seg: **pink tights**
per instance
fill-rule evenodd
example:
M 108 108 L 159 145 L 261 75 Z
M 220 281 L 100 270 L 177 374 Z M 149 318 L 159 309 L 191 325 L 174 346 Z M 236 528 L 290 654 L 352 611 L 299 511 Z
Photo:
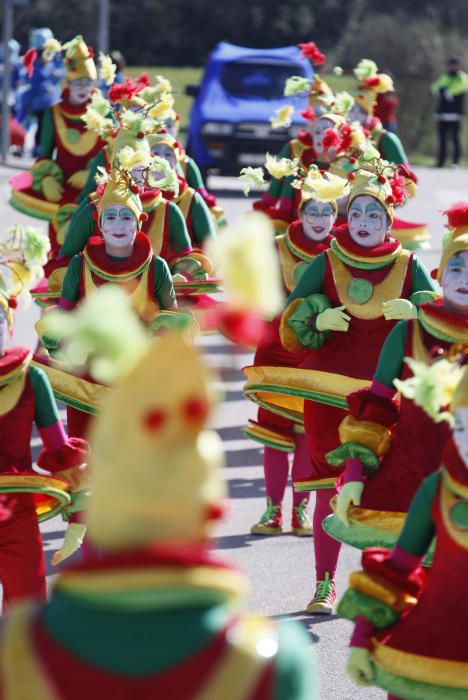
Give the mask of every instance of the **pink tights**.
M 324 489 L 316 491 L 316 503 L 313 518 L 315 561 L 316 569 L 316 576 L 317 580 L 324 580 L 326 571 L 334 579 L 341 543 L 333 539 L 323 530 L 322 525 L 323 519 L 332 513 L 332 509 L 329 502 L 332 497 L 337 493 L 335 489 Z
M 271 499 L 274 505 L 282 504 L 288 479 L 289 471 L 289 464 L 288 453 L 269 447 L 264 447 L 264 469 L 266 493 Z M 296 447 L 294 453 L 292 465 L 291 476 L 293 481 L 297 481 L 308 476 L 311 470 L 307 444 L 305 435 L 301 434 L 296 434 Z M 310 493 L 297 493 L 293 492 L 293 507 L 298 506 L 305 497 L 308 503 Z

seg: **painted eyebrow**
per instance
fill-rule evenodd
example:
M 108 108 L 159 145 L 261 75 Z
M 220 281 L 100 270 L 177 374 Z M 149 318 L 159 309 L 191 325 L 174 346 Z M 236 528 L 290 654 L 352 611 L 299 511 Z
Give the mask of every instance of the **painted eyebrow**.
M 356 203 L 353 203 L 350 208 L 350 209 L 354 209 L 360 212 L 362 212 L 362 209 L 360 205 Z
M 448 262 L 449 266 L 465 266 L 465 261 L 463 257 L 459 256 L 460 257 L 455 257 L 451 258 Z
M 129 209 L 128 208 L 124 208 L 119 211 L 119 216 L 127 215 L 129 214 L 133 216 L 133 212 Z
M 112 214 L 112 215 L 116 215 L 116 209 L 110 208 L 112 209 L 108 209 L 104 212 L 104 216 Z
M 371 203 L 369 204 L 368 204 L 366 208 L 366 212 L 372 210 L 380 211 L 380 208 L 377 204 Z

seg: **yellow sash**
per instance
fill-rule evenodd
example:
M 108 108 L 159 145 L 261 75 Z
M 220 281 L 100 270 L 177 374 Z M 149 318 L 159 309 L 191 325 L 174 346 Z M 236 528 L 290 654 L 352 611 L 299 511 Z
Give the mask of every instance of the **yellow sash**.
M 186 188 L 179 198 L 174 200 L 177 205 L 181 210 L 185 220 L 189 217 L 190 208 L 195 192 L 192 187 L 186 187 Z
M 345 306 L 347 311 L 357 318 L 368 320 L 376 319 L 383 316 L 382 306 L 384 302 L 402 297 L 401 296 L 411 253 L 402 249 L 398 257 L 383 281 L 373 285 L 373 294 L 367 302 L 359 304 L 352 300 L 348 293 L 348 288 L 355 278 L 345 265 L 331 250 L 326 251 L 330 262 L 335 285 L 341 305 Z
M 104 284 L 118 284 L 130 295 L 132 308 L 144 322 L 149 322 L 158 314 L 159 307 L 155 299 L 148 299 L 148 274 L 153 274 L 153 264 L 146 266 L 139 280 L 136 278 L 126 281 L 119 282 L 117 279 L 115 282 Z M 85 297 L 96 291 L 97 287 L 93 280 L 91 268 L 83 257 L 84 271 L 84 283 Z
M 164 200 L 161 200 L 156 207 L 149 229 L 146 233 L 151 243 L 153 251 L 155 255 L 160 255 L 160 250 L 161 252 L 164 237 L 165 221 L 167 207 Z
M 18 375 L 12 379 L 7 383 L 0 387 L 0 417 L 10 412 L 17 404 L 23 392 L 28 372 L 28 368 L 32 360 L 32 354 L 29 354 L 25 359 L 22 365 L 18 370 Z
M 82 133 L 72 127 L 68 126 L 62 113 L 60 102 L 52 107 L 52 113 L 55 130 L 59 137 L 61 143 L 65 149 L 73 155 L 78 157 L 87 155 L 94 149 L 100 137 L 91 130 L 87 130 Z M 75 141 L 70 141 L 67 137 L 67 131 L 69 134 L 72 130 L 79 134 L 79 138 Z M 81 117 L 76 120 L 81 122 Z

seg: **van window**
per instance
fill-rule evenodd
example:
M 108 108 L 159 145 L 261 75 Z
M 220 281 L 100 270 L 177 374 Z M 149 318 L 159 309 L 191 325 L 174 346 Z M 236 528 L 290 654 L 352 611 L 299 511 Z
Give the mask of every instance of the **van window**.
M 286 80 L 293 75 L 304 75 L 304 68 L 298 64 L 273 61 L 244 61 L 232 61 L 225 64 L 222 70 L 221 79 L 222 86 L 231 96 L 244 99 L 253 98 L 269 100 L 282 98 Z

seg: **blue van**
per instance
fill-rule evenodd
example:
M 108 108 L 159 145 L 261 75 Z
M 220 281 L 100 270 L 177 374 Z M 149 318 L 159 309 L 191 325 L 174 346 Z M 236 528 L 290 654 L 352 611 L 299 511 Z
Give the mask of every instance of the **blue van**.
M 283 92 L 286 79 L 293 75 L 300 75 L 312 79 L 313 69 L 309 61 L 302 58 L 300 51 L 296 46 L 273 49 L 251 49 L 220 42 L 210 54 L 201 84 L 196 86 L 187 86 L 186 93 L 196 98 L 192 107 L 188 132 L 187 151 L 205 172 L 209 169 L 216 169 L 222 174 L 237 174 L 243 166 L 257 166 L 263 164 L 266 150 L 276 155 L 286 141 L 294 137 L 304 122 L 298 112 L 306 107 L 306 96 L 296 97 L 284 97 Z M 287 104 L 294 104 L 296 109 L 290 128 L 273 129 L 270 122 L 276 110 Z

